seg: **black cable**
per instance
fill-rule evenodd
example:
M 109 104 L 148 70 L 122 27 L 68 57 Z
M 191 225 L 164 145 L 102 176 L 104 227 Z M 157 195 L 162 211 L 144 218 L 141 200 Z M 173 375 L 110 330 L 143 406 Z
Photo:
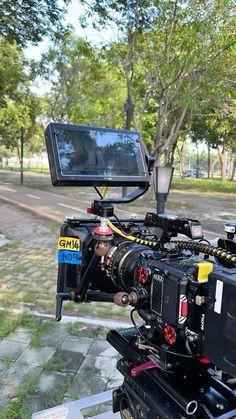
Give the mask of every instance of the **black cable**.
M 117 215 L 113 214 L 113 215 L 117 222 L 121 231 L 122 231 L 122 233 L 126 234 L 123 229 L 122 225 Z
M 210 245 L 212 244 L 206 239 L 204 237 L 202 240 L 201 238 L 198 242 L 198 243 L 205 242 Z
M 95 185 L 94 188 L 98 194 L 101 199 L 103 199 L 104 198 L 97 187 Z
M 133 314 L 133 313 L 138 310 L 134 308 L 134 309 L 131 310 L 130 315 L 131 321 L 137 332 L 142 338 L 143 339 L 145 340 L 143 341 L 148 341 L 142 334 L 134 319 Z
M 130 317 L 133 325 L 137 331 L 137 333 L 141 336 L 144 341 L 149 343 L 152 347 L 158 351 L 158 352 L 161 351 L 177 356 L 186 358 L 191 359 L 192 359 L 192 356 L 189 355 L 179 354 L 175 352 L 168 350 L 164 349 L 157 345 L 152 342 L 145 337 L 144 336 L 141 332 L 139 328 L 134 319 L 133 314 L 136 310 L 138 312 L 136 308 L 134 308 L 130 313 Z

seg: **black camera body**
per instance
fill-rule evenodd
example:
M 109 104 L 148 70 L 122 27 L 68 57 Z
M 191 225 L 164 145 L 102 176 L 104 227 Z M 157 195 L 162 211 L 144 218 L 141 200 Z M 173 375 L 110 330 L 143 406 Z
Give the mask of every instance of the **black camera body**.
M 228 237 L 227 242 L 220 238 L 221 248 L 204 243 L 200 222 L 194 219 L 180 218 L 149 212 L 142 219 L 119 219 L 115 217 L 113 203 L 130 202 L 147 190 L 147 174 L 150 170 L 150 161 L 145 155 L 139 139 L 126 131 L 112 130 L 112 139 L 105 130 L 70 127 L 56 124 L 47 129 L 46 136 L 53 181 L 57 185 L 75 184 L 94 185 L 100 196 L 88 210 L 90 219 L 66 218 L 61 228 L 58 244 L 58 273 L 56 319 L 60 321 L 63 300 L 71 300 L 78 304 L 93 301 L 113 302 L 123 308 L 129 305 L 133 308 L 130 314 L 133 326 L 125 330 L 110 330 L 106 339 L 122 355 L 116 366 L 124 377 L 124 384 L 113 392 L 113 412 L 120 411 L 122 418 L 148 419 L 165 418 L 215 418 L 224 419 L 236 417 L 236 398 L 234 390 L 236 373 L 236 246 L 233 236 Z M 138 186 L 140 177 L 140 188 L 121 199 L 105 199 L 96 187 L 102 184 L 112 186 L 115 177 L 114 186 L 123 180 L 122 184 L 128 186 L 128 179 L 123 166 L 119 166 L 117 158 L 110 158 L 110 151 L 127 152 L 136 171 L 129 186 Z M 92 176 L 89 180 L 84 173 L 89 171 L 89 153 L 80 160 L 78 156 L 82 141 L 88 138 L 92 153 L 100 156 L 97 165 L 91 167 Z M 107 160 L 111 175 L 107 176 L 107 169 L 101 165 L 101 151 Z M 179 239 L 179 233 L 190 240 Z M 140 326 L 134 317 L 138 315 Z
M 85 220 L 68 218 L 62 226 L 59 240 L 58 301 L 57 317 L 59 320 L 62 299 L 71 299 L 78 303 L 93 301 L 105 301 L 112 302 L 124 307 L 129 303 L 143 320 L 143 326 L 130 328 L 124 331 L 109 331 L 107 339 L 123 357 L 117 366 L 125 378 L 123 387 L 114 392 L 114 410 L 131 411 L 134 418 L 145 417 L 181 417 L 187 412 L 195 417 L 217 417 L 217 406 L 221 406 L 226 418 L 233 418 L 236 414 L 236 401 L 232 388 L 224 386 L 214 369 L 220 369 L 228 380 L 236 376 L 236 269 L 226 267 L 187 249 L 174 249 L 171 242 L 163 244 L 159 249 L 154 250 L 150 245 L 155 236 L 155 226 L 150 226 L 150 213 L 142 220 L 127 220 L 113 221 L 115 227 L 121 229 L 125 236 L 135 237 L 137 242 L 128 240 L 115 232 L 104 232 L 99 229 L 100 223 L 98 219 Z M 163 387 L 156 394 L 161 382 L 167 380 L 168 395 L 163 399 Z M 74 252 L 76 263 L 67 263 L 69 252 Z M 173 413 L 175 404 L 179 416 L 170 416 L 169 402 Z M 142 407 L 146 416 L 139 416 L 137 405 Z M 143 394 L 144 388 L 146 393 L 141 406 L 139 393 Z M 205 389 L 203 393 L 198 393 L 201 388 Z M 167 397 L 166 408 L 163 401 Z M 158 218 L 154 215 L 156 225 Z M 160 409 L 159 396 L 162 401 Z M 171 396 L 169 386 L 173 391 Z M 147 410 L 143 407 L 147 404 Z

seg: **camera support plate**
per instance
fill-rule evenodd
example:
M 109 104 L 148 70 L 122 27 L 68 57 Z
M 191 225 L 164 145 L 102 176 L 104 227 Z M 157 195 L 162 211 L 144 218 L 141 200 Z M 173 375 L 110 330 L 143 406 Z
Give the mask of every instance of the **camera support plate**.
M 59 419 L 83 419 L 85 418 L 81 411 L 81 410 L 98 405 L 103 404 L 107 402 L 112 400 L 112 390 L 110 390 L 105 392 L 96 394 L 79 400 L 74 401 L 55 407 L 34 413 L 32 416 L 32 419 L 41 419 L 45 418 L 50 419 L 55 419 L 55 417 Z M 92 417 L 90 419 L 120 419 L 120 413 L 105 412 Z

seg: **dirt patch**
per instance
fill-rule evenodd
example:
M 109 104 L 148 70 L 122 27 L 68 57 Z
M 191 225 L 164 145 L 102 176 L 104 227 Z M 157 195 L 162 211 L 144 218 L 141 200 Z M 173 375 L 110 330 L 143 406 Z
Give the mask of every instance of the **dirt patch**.
M 212 231 L 220 235 L 224 235 L 224 223 L 225 223 L 231 220 L 236 220 L 236 201 L 235 196 L 231 195 L 209 194 L 186 193 L 182 192 L 171 192 L 167 203 L 167 207 L 171 212 L 175 211 L 175 215 L 179 215 L 200 220 L 204 229 Z

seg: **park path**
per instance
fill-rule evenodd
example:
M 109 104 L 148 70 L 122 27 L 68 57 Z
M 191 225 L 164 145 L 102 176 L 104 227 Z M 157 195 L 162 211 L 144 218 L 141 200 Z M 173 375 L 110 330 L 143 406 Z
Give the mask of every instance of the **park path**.
M 40 175 L 31 176 L 34 180 L 33 187 L 21 186 L 17 183 L 13 173 L 10 173 L 0 179 L 0 199 L 5 202 L 15 205 L 23 209 L 32 211 L 39 216 L 61 223 L 66 216 L 77 216 L 81 218 L 88 218 L 87 209 L 96 196 L 92 188 L 91 191 L 73 188 L 75 198 L 68 196 L 68 188 L 52 188 L 50 185 L 50 179 L 44 176 L 44 181 L 48 183 L 47 187 L 50 191 L 41 190 L 41 184 L 37 186 L 37 178 L 41 182 Z M 199 219 L 202 223 L 204 232 L 208 239 L 212 240 L 221 235 L 224 235 L 224 223 L 229 220 L 236 219 L 236 201 L 235 196 L 228 194 L 213 194 L 179 191 L 172 190 L 169 195 L 166 207 L 168 212 L 172 213 L 179 216 Z M 154 211 L 155 204 L 144 198 L 134 203 L 115 207 L 115 212 L 119 218 L 134 217 L 142 218 L 147 211 Z
M 14 204 L 24 209 L 30 210 L 38 214 L 37 215 L 45 217 L 51 220 L 60 222 L 64 219 L 65 215 L 76 215 L 84 218 L 88 218 L 91 216 L 87 214 L 87 208 L 91 205 L 93 193 L 91 196 L 91 200 L 80 199 L 76 199 L 46 192 L 12 184 L 8 182 L 0 183 L 0 199 L 6 202 Z M 120 217 L 125 216 L 137 216 L 141 215 L 142 209 L 138 212 L 134 210 L 131 214 L 129 210 L 117 208 L 116 211 Z

